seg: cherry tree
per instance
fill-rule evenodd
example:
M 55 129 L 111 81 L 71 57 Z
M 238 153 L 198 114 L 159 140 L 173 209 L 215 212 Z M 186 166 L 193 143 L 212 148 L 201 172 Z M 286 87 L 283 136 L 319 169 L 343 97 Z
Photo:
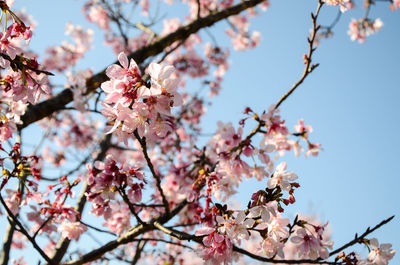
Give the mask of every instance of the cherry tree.
M 0 34 L 1 99 L 0 104 L 0 164 L 2 171 L 0 182 L 0 214 L 6 227 L 0 258 L 0 264 L 90 264 L 250 264 L 388 264 L 395 254 L 391 244 L 378 241 L 372 233 L 392 220 L 393 216 L 367 228 L 342 245 L 333 244 L 330 226 L 316 217 L 299 213 L 292 219 L 286 212 L 296 205 L 296 191 L 301 188 L 302 178 L 285 159 L 285 154 L 292 152 L 297 156 L 316 157 L 322 149 L 322 145 L 314 140 L 313 128 L 300 117 L 297 124 L 287 124 L 280 113 L 286 101 L 319 66 L 314 57 L 316 49 L 334 35 L 336 23 L 355 9 L 364 9 L 364 16 L 351 20 L 348 30 L 349 39 L 362 43 L 382 28 L 384 19 L 372 18 L 369 12 L 378 4 L 394 10 L 400 8 L 399 0 L 378 1 L 367 0 L 359 4 L 351 0 L 315 0 L 315 9 L 309 18 L 310 30 L 303 58 L 304 68 L 297 81 L 265 110 L 256 110 L 250 105 L 242 110 L 242 118 L 235 123 L 219 121 L 217 131 L 207 136 L 203 131 L 201 122 L 207 107 L 224 87 L 224 77 L 230 66 L 230 54 L 257 48 L 262 35 L 251 27 L 251 18 L 264 15 L 271 6 L 267 0 L 196 0 L 151 2 L 147 0 L 85 0 L 81 11 L 93 27 L 104 34 L 104 42 L 115 56 L 115 61 L 98 72 L 80 66 L 93 46 L 94 30 L 70 23 L 65 26 L 65 33 L 71 39 L 49 47 L 41 55 L 30 48 L 31 38 L 47 38 L 35 35 L 36 21 L 27 11 L 14 9 L 14 0 L 0 1 L 2 30 Z M 250 178 L 259 181 L 263 187 L 241 196 L 246 201 L 240 205 L 231 202 Z M 320 23 L 322 9 L 337 9 L 337 16 L 329 25 Z M 223 31 L 232 43 L 228 46 L 221 46 L 215 25 L 222 23 L 228 26 Z M 186 10 L 182 17 L 164 17 L 163 8 Z M 29 131 L 35 146 L 24 145 L 22 132 Z M 368 250 L 366 256 L 359 252 L 355 245 L 364 245 Z M 21 253 L 35 253 L 39 260 L 33 260 Z

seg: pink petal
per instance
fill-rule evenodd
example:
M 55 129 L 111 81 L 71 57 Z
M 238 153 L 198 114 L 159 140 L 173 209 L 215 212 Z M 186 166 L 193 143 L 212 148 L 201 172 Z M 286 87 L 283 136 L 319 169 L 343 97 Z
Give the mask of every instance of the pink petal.
M 123 67 L 123 68 L 128 69 L 129 65 L 128 59 L 124 52 L 122 52 L 118 55 L 118 59 L 120 63 Z
M 196 237 L 197 236 L 201 236 L 206 235 L 212 234 L 210 233 L 214 232 L 215 229 L 210 227 L 203 227 L 199 229 L 195 232 Z

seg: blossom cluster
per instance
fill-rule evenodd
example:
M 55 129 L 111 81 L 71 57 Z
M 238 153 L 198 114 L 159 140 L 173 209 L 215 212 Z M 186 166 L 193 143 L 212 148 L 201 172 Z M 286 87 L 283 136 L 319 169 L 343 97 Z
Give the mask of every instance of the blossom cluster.
M 101 111 L 109 120 L 112 125 L 107 133 L 115 133 L 121 141 L 127 144 L 129 139 L 136 130 L 141 137 L 145 136 L 150 139 L 153 138 L 163 138 L 174 129 L 174 122 L 171 118 L 171 107 L 182 105 L 182 100 L 181 95 L 177 92 L 178 80 L 174 74 L 175 70 L 173 66 L 151 63 L 148 69 L 148 72 L 151 78 L 151 85 L 147 86 L 146 82 L 142 78 L 137 65 L 132 59 L 129 64 L 127 56 L 121 52 L 118 57 L 121 66 L 115 64 L 108 67 L 106 73 L 110 80 L 105 82 L 101 86 L 106 95 L 103 105 L 106 108 Z
M 323 0 L 327 5 L 331 5 L 335 6 L 339 5 L 340 7 L 340 11 L 343 12 L 344 12 L 350 9 L 353 9 L 355 6 L 354 2 L 351 0 Z
M 88 169 L 90 173 L 88 179 L 88 185 L 89 185 L 85 194 L 90 202 L 92 202 L 92 213 L 97 216 L 103 216 L 106 221 L 106 224 L 111 231 L 119 235 L 127 228 L 130 226 L 130 219 L 126 212 L 130 210 L 129 205 L 133 208 L 133 204 L 142 201 L 142 190 L 146 182 L 145 177 L 143 172 L 137 168 L 124 166 L 118 167 L 116 162 L 111 155 L 108 155 L 104 162 L 97 161 L 94 168 L 88 165 Z M 117 199 L 118 195 L 122 196 L 125 202 L 123 203 Z
M 348 34 L 349 34 L 352 41 L 356 40 L 361 43 L 366 41 L 366 37 L 377 32 L 378 31 L 383 27 L 383 22 L 378 18 L 373 21 L 366 19 L 362 19 L 358 20 L 352 19 L 352 20 L 349 25 L 349 27 Z
M 34 104 L 39 101 L 41 96 L 51 94 L 51 90 L 48 84 L 48 79 L 46 73 L 42 72 L 34 54 L 28 51 L 27 47 L 32 37 L 34 26 L 26 26 L 20 17 L 25 18 L 26 14 L 22 13 L 18 16 L 10 10 L 13 1 L 2 2 L 1 9 L 1 16 L 0 21 L 4 23 L 4 31 L 0 33 L 0 67 L 5 70 L 2 74 L 0 81 L 0 92 L 2 99 L 0 103 L 0 142 L 3 142 L 12 137 L 12 135 L 16 130 L 18 124 L 21 124 L 20 118 L 25 112 L 28 103 Z M 34 25 L 34 21 L 29 22 Z
M 44 59 L 43 64 L 48 70 L 54 70 L 62 72 L 74 65 L 82 58 L 87 51 L 91 49 L 91 44 L 93 40 L 93 35 L 94 33 L 92 29 L 85 30 L 80 26 L 75 26 L 70 23 L 67 23 L 65 31 L 65 34 L 71 36 L 75 43 L 64 42 L 59 46 L 52 46 L 48 48 L 46 52 L 47 58 Z
M 291 191 L 292 185 L 288 182 L 294 180 L 298 177 L 293 173 L 286 173 L 286 164 L 283 162 L 278 166 L 274 174 L 272 174 L 277 156 L 270 158 L 273 152 L 283 155 L 285 151 L 294 150 L 297 157 L 304 149 L 299 142 L 302 138 L 307 144 L 307 150 L 305 155 L 317 155 L 321 148 L 319 143 L 312 143 L 308 140 L 308 136 L 312 131 L 311 126 L 305 126 L 303 120 L 300 120 L 298 125 L 295 126 L 295 133 L 290 133 L 284 122 L 278 114 L 278 111 L 271 107 L 269 112 L 263 113 L 260 117 L 250 109 L 246 109 L 246 112 L 256 118 L 265 130 L 258 146 L 254 144 L 252 139 L 243 137 L 243 128 L 241 127 L 236 131 L 230 122 L 227 124 L 219 123 L 219 127 L 216 133 L 211 139 L 208 144 L 207 155 L 212 161 L 218 161 L 215 171 L 214 178 L 209 184 L 215 197 L 220 200 L 223 192 L 226 198 L 236 193 L 235 189 L 242 180 L 243 175 L 247 179 L 254 177 L 260 181 L 270 176 L 268 183 L 270 190 L 279 185 L 282 190 Z M 252 158 L 254 162 L 254 166 L 250 166 L 245 158 Z M 292 136 L 298 137 L 297 141 L 291 139 Z

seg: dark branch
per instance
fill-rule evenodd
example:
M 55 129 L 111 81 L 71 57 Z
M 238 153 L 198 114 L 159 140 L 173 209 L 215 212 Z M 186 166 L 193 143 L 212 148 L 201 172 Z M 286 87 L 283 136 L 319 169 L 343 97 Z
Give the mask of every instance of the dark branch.
M 357 243 L 361 243 L 362 241 L 365 237 L 379 228 L 384 225 L 391 221 L 395 216 L 391 216 L 391 217 L 384 220 L 371 229 L 368 227 L 364 233 L 360 236 L 357 236 L 357 233 L 354 239 L 341 247 L 331 252 L 329 256 L 332 256 L 339 253 L 345 249 Z

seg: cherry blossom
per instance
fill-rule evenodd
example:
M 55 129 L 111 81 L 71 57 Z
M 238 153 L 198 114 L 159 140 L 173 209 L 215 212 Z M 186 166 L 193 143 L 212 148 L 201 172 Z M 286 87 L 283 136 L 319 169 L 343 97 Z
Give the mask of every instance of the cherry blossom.
M 349 25 L 349 27 L 348 34 L 349 34 L 352 41 L 356 40 L 360 43 L 364 42 L 366 41 L 366 37 L 377 32 L 378 31 L 383 27 L 383 22 L 378 18 L 373 21 L 369 20 L 361 19 L 363 20 L 358 20 L 352 19 L 352 20 Z
M 290 191 L 290 190 L 292 186 L 291 181 L 293 181 L 297 179 L 297 175 L 293 172 L 287 172 L 286 170 L 287 166 L 286 162 L 281 162 L 276 168 L 275 172 L 272 176 L 268 181 L 268 188 L 272 189 L 278 186 L 283 190 Z
M 326 242 L 316 237 L 305 229 L 301 228 L 296 231 L 296 236 L 291 237 L 291 241 L 299 246 L 298 252 L 298 256 L 312 259 L 316 259 L 320 257 L 324 259 L 329 258 L 329 253 L 328 248 L 332 248 L 332 242 Z
M 379 244 L 378 240 L 375 238 L 373 238 L 369 240 L 369 246 L 371 249 L 367 259 L 360 262 L 360 264 L 377 265 L 385 265 L 389 264 L 389 260 L 391 260 L 394 256 L 396 252 L 396 251 L 392 249 L 392 245 L 387 243 L 385 244 Z
M 204 247 L 200 255 L 206 262 L 210 264 L 217 265 L 222 263 L 227 264 L 231 261 L 232 255 L 232 243 L 229 238 L 218 233 L 211 228 L 204 228 L 206 229 L 196 231 L 196 235 L 204 235 L 208 234 L 208 236 L 204 237 L 203 241 Z
M 87 231 L 87 227 L 79 222 L 64 222 L 58 227 L 58 231 L 61 232 L 62 236 L 65 237 L 66 237 L 71 240 L 75 240 L 78 241 L 81 234 Z
M 226 234 L 232 242 L 240 243 L 240 239 L 249 239 L 249 233 L 247 229 L 252 228 L 255 222 L 254 220 L 250 218 L 246 218 L 246 214 L 242 211 L 240 211 L 234 219 L 228 219 L 228 220 L 220 216 L 216 217 L 219 226 L 221 226 L 218 231 L 222 234 Z

